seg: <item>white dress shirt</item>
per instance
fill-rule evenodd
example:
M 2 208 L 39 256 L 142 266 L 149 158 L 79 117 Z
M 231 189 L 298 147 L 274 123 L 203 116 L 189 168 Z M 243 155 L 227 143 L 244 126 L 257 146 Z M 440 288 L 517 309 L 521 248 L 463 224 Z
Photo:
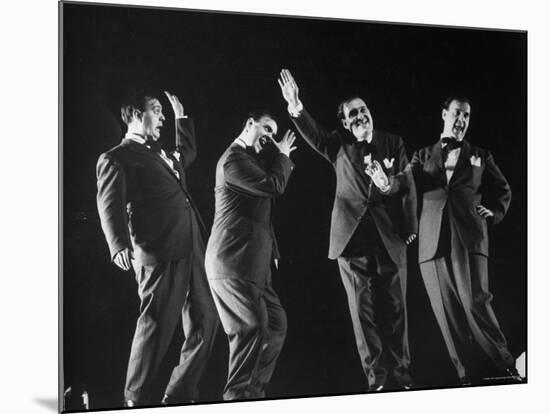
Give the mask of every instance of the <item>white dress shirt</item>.
M 461 148 L 456 148 L 449 151 L 448 154 L 447 158 L 444 163 L 447 181 L 447 183 L 450 182 L 456 166 L 461 150 Z M 443 143 L 441 145 L 443 149 L 447 144 Z M 443 134 L 442 133 L 441 138 L 443 138 Z

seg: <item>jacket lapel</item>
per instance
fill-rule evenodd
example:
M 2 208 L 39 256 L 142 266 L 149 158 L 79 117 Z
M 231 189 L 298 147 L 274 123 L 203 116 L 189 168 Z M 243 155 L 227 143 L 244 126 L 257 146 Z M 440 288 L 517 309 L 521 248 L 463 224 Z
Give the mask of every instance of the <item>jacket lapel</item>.
M 440 181 L 441 185 L 445 187 L 447 186 L 447 181 L 443 158 L 441 143 L 440 141 L 437 141 L 431 148 L 429 161 L 426 167 L 437 180 Z
M 443 157 L 442 152 L 441 141 L 439 141 L 433 146 L 432 153 L 432 160 L 436 168 L 437 168 L 441 171 L 443 175 L 445 175 L 445 171 Z
M 365 198 L 368 199 L 370 194 L 369 189 L 371 181 L 367 174 L 363 171 L 362 158 L 360 164 L 358 160 L 361 156 L 359 146 L 355 145 L 353 144 L 344 144 L 343 147 L 346 158 L 352 171 L 350 171 L 350 177 L 355 184 L 359 189 L 359 191 L 363 193 Z
M 166 153 L 168 157 L 172 160 L 174 167 L 174 169 L 178 172 L 180 179 L 180 180 L 185 186 L 185 177 L 183 168 L 181 164 L 181 161 L 177 159 L 175 155 L 172 153 Z
M 162 158 L 160 155 L 148 149 L 145 145 L 133 142 L 133 141 L 124 139 L 124 143 L 129 149 L 146 157 L 157 162 L 170 173 L 172 177 L 174 177 L 181 185 L 180 181 L 174 172 L 166 162 Z

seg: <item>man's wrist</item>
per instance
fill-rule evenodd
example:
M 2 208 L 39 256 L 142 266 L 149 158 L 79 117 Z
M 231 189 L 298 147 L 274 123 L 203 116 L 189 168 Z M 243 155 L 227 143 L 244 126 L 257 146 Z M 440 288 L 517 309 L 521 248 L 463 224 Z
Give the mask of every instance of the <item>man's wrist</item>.
M 378 189 L 383 193 L 388 193 L 391 187 L 391 184 L 389 180 L 389 179 L 386 178 L 384 183 L 382 183 L 379 185 L 377 184 Z
M 287 108 L 289 113 L 291 117 L 296 118 L 298 118 L 301 114 L 304 108 L 302 102 L 298 99 L 296 103 L 294 104 L 289 103 Z

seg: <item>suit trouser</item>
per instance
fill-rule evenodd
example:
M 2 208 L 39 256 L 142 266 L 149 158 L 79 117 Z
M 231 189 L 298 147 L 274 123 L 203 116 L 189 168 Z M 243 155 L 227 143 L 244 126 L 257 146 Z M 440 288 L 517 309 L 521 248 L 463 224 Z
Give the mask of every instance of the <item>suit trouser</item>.
M 463 378 L 467 376 L 464 362 L 471 349 L 471 340 L 475 340 L 481 348 L 491 359 L 497 368 L 504 370 L 514 366 L 514 360 L 507 347 L 505 338 L 501 330 L 491 305 L 492 295 L 489 291 L 488 270 L 487 256 L 469 253 L 459 238 L 453 227 L 449 225 L 450 251 L 446 251 L 442 257 L 438 257 L 420 264 L 421 272 L 434 313 L 439 326 L 450 357 L 459 377 Z
M 133 400 L 139 404 L 149 403 L 150 388 L 173 337 L 180 317 L 182 321 L 185 338 L 182 347 L 178 365 L 174 368 L 165 393 L 171 397 L 184 401 L 198 399 L 198 384 L 212 348 L 219 321 L 208 285 L 204 268 L 204 244 L 198 239 L 194 251 L 183 259 L 145 266 L 134 263 L 140 301 L 140 312 L 132 344 L 126 380 L 125 398 Z
M 261 398 L 265 397 L 265 388 L 271 378 L 279 355 L 282 349 L 286 335 L 287 325 L 286 315 L 277 295 L 273 289 L 270 282 L 263 287 L 245 279 L 226 278 L 224 279 L 209 279 L 210 285 L 222 325 L 229 341 L 229 356 L 228 377 L 223 396 L 224 400 L 247 399 Z
M 391 372 L 397 383 L 403 385 L 412 382 L 408 372 L 410 361 L 406 307 L 406 264 L 395 264 L 384 248 L 374 248 L 361 257 L 339 257 L 338 262 L 342 279 L 346 292 L 358 351 L 369 386 L 385 385 L 388 375 L 387 366 L 391 367 Z

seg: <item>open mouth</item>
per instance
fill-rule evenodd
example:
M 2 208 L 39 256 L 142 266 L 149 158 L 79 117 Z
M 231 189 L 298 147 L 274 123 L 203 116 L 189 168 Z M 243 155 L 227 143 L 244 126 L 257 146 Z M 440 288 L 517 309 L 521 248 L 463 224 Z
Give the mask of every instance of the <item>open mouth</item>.
M 367 127 L 368 123 L 369 123 L 368 120 L 358 120 L 354 122 L 354 126 L 357 127 Z

